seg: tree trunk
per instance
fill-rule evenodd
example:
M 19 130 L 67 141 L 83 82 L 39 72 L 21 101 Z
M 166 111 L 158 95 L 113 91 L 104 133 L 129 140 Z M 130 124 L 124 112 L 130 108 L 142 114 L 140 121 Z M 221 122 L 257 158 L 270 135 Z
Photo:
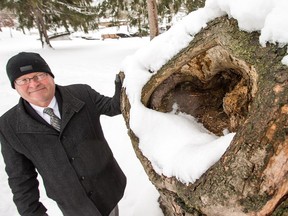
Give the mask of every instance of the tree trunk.
M 150 40 L 151 40 L 158 35 L 159 35 L 158 21 L 158 17 L 157 8 L 156 0 L 147 0 L 148 17 L 149 21 L 150 36 Z
M 39 32 L 40 40 L 43 48 L 45 44 L 49 46 L 48 47 L 52 48 L 52 46 L 49 39 L 47 32 L 47 30 L 43 14 L 41 11 L 37 2 L 31 2 L 32 9 L 35 17 L 35 21 Z
M 172 108 L 173 102 L 179 104 L 179 110 L 190 114 L 198 119 L 207 129 L 216 134 L 221 135 L 224 128 L 228 128 L 230 132 L 237 132 L 223 157 L 195 182 L 187 185 L 182 183 L 174 177 L 159 176 L 153 169 L 150 162 L 142 153 L 138 146 L 138 137 L 134 134 L 129 125 L 129 100 L 123 88 L 122 109 L 132 143 L 137 156 L 141 162 L 150 180 L 160 193 L 160 203 L 165 215 L 249 216 L 282 215 L 288 215 L 288 91 L 288 67 L 281 64 L 281 60 L 286 54 L 286 47 L 280 48 L 275 45 L 269 44 L 265 47 L 261 47 L 259 43 L 259 33 L 255 32 L 249 33 L 238 30 L 237 20 L 221 17 L 212 21 L 196 35 L 189 45 L 175 56 L 154 75 L 142 89 L 142 102 L 147 107 L 162 112 L 169 112 Z

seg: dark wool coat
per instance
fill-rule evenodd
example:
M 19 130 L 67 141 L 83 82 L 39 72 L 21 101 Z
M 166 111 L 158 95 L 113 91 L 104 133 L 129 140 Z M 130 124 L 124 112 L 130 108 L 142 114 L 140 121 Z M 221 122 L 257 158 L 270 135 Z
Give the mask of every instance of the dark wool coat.
M 0 118 L 0 134 L 1 148 L 6 167 L 6 171 L 9 177 L 9 184 L 14 195 L 13 199 L 21 215 L 30 216 L 43 216 L 47 209 L 39 201 L 39 196 L 37 176 L 37 171 L 42 177 L 48 197 L 56 201 L 65 216 L 93 216 L 108 215 L 117 204 L 123 195 L 126 184 L 126 178 L 115 160 L 103 134 L 99 119 L 101 114 L 112 116 L 120 114 L 120 96 L 121 84 L 116 84 L 116 90 L 113 98 L 103 96 L 86 85 L 57 86 L 56 97 L 60 108 L 61 118 L 61 129 L 60 133 L 55 130 L 36 113 L 26 101 L 20 99 L 19 103 Z

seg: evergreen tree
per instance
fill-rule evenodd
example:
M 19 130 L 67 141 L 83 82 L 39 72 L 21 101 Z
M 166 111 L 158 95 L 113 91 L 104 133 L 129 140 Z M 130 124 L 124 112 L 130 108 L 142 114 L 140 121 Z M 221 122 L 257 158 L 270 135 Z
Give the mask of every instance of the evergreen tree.
M 130 27 L 131 26 L 137 26 L 140 36 L 147 35 L 148 23 L 148 17 L 147 4 L 146 0 L 105 0 L 97 7 L 99 12 L 99 14 L 98 15 L 103 18 L 112 18 L 111 22 L 113 22 L 113 24 L 120 24 L 122 20 L 123 21 L 128 22 Z
M 1 0 L 0 5 L 1 8 L 6 8 L 13 11 L 18 15 L 19 27 L 23 29 L 26 28 L 30 29 L 35 26 L 37 26 L 39 33 L 42 46 L 46 44 L 51 47 L 51 46 L 47 32 L 49 30 L 53 30 L 59 27 L 63 27 L 63 25 L 68 32 L 70 26 L 74 30 L 81 29 L 86 32 L 90 29 L 94 29 L 98 27 L 95 21 L 97 14 L 96 8 L 91 6 L 92 0 L 53 0 L 49 1 L 41 0 L 20 0 L 16 1 L 12 0 Z
M 126 19 L 130 26 L 137 26 L 140 35 L 148 35 L 148 17 L 147 0 L 104 0 L 98 7 L 99 17 L 106 18 L 112 18 L 112 22 L 119 23 L 119 19 Z M 157 14 L 159 25 L 166 19 L 166 21 L 171 22 L 172 18 L 180 11 L 184 12 L 187 14 L 193 10 L 204 6 L 206 0 L 193 0 L 195 1 L 187 0 L 156 0 L 158 15 Z
M 130 25 L 128 26 L 137 26 L 138 30 L 139 36 L 149 35 L 147 0 L 108 0 L 100 1 L 96 7 L 91 6 L 94 0 L 53 0 L 49 1 L 41 0 L 0 0 L 0 8 L 7 8 L 15 12 L 18 16 L 19 24 L 22 29 L 37 26 L 42 44 L 42 45 L 47 44 L 51 46 L 47 33 L 48 30 L 55 30 L 60 27 L 64 27 L 69 32 L 71 28 L 76 31 L 76 30 L 80 29 L 86 32 L 90 29 L 97 29 L 99 18 L 110 18 L 111 25 L 121 25 L 123 20 Z M 157 15 L 154 17 L 158 18 L 159 26 L 165 18 L 167 23 L 171 22 L 173 16 L 184 8 L 186 13 L 204 6 L 206 0 L 155 0 L 157 7 Z M 153 31 L 158 32 L 155 28 Z
M 131 0 L 130 5 L 130 12 L 128 16 L 130 23 L 133 26 L 137 26 L 138 28 L 139 36 L 144 36 L 148 35 L 148 28 L 149 30 L 148 21 L 147 0 Z

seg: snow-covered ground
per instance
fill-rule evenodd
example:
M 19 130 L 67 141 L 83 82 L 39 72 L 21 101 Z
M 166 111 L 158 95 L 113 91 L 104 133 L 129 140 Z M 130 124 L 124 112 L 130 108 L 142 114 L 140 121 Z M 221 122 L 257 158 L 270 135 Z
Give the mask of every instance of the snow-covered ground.
M 114 94 L 114 84 L 115 74 L 119 72 L 121 63 L 127 55 L 132 55 L 135 51 L 149 43 L 149 38 L 134 38 L 114 40 L 115 39 L 108 39 L 104 41 L 98 40 L 85 40 L 77 38 L 70 40 L 56 41 L 52 41 L 52 45 L 55 49 L 42 49 L 40 42 L 35 34 L 30 33 L 25 35 L 12 29 L 12 39 L 10 35 L 10 29 L 3 28 L 0 34 L 0 98 L 1 102 L 0 111 L 0 116 L 18 102 L 19 97 L 15 90 L 12 89 L 6 74 L 6 64 L 8 59 L 13 55 L 21 51 L 27 51 L 38 52 L 47 61 L 55 76 L 55 82 L 61 85 L 76 83 L 83 83 L 88 84 L 101 93 L 110 96 Z M 119 204 L 120 208 L 120 215 L 125 216 L 145 216 L 150 215 L 157 216 L 161 216 L 162 214 L 157 201 L 159 194 L 148 179 L 140 163 L 136 157 L 129 138 L 127 132 L 123 117 L 119 115 L 115 117 L 109 117 L 103 116 L 101 119 L 105 135 L 119 164 L 127 176 L 128 182 L 124 197 Z M 17 211 L 12 200 L 12 195 L 7 182 L 7 176 L 4 170 L 4 162 L 1 154 L 0 159 L 0 216 L 14 216 L 18 215 Z M 52 216 L 60 216 L 62 215 L 56 204 L 51 200 L 46 197 L 44 188 L 41 184 L 40 190 L 43 203 L 48 209 L 48 214 Z
M 141 88 L 153 74 L 147 71 L 156 71 L 192 40 L 194 35 L 209 21 L 226 14 L 238 20 L 240 30 L 251 32 L 252 31 L 260 31 L 259 45 L 265 46 L 267 42 L 276 43 L 280 46 L 288 44 L 288 0 L 207 0 L 205 7 L 191 13 L 165 33 L 149 42 L 149 38 L 129 38 L 117 40 L 109 39 L 104 41 L 98 40 L 85 40 L 78 38 L 67 41 L 55 41 L 51 43 L 55 49 L 42 49 L 34 34 L 24 36 L 18 32 L 12 32 L 13 38 L 10 37 L 9 29 L 4 29 L 0 34 L 0 98 L 1 102 L 0 114 L 2 114 L 12 106 L 17 103 L 18 97 L 17 93 L 11 89 L 5 70 L 7 59 L 21 51 L 30 51 L 39 52 L 47 61 L 53 71 L 57 83 L 63 85 L 73 83 L 87 83 L 103 94 L 112 95 L 114 88 L 113 84 L 115 76 L 120 70 L 124 70 L 126 77 L 124 82 L 131 105 L 131 115 L 130 121 L 132 129 L 140 139 L 139 145 L 143 153 L 151 162 L 156 171 L 167 176 L 175 176 L 181 181 L 185 183 L 193 182 L 198 178 L 214 163 L 219 159 L 229 145 L 234 134 L 228 133 L 222 137 L 218 137 L 208 132 L 191 117 L 184 114 L 178 115 L 171 113 L 161 113 L 145 108 L 140 102 Z M 157 216 L 162 214 L 158 206 L 157 199 L 159 195 L 147 178 L 133 151 L 122 116 L 112 117 L 102 117 L 103 128 L 106 136 L 116 157 L 128 178 L 128 184 L 124 198 L 120 203 L 120 216 Z M 4 171 L 4 163 L 0 160 L 0 199 L 0 215 L 17 215 L 7 183 L 7 177 Z M 53 202 L 45 197 L 45 192 L 41 186 L 42 198 L 49 210 L 50 215 L 56 216 L 61 214 Z M 288 65 L 288 58 L 284 57 L 283 63 Z M 97 32 L 88 35 L 94 36 Z

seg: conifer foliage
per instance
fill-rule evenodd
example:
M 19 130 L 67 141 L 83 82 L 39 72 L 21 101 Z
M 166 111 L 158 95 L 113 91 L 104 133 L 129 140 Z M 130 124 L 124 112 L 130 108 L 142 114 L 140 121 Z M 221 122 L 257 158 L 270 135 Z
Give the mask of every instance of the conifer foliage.
M 151 23 L 151 17 L 148 18 L 148 11 L 152 9 L 147 6 L 149 6 L 148 2 L 152 3 L 156 2 L 157 8 L 152 12 L 149 13 L 152 14 L 154 20 L 156 16 L 155 22 L 157 21 L 160 27 L 164 23 L 168 24 L 168 26 L 165 26 L 165 31 L 171 23 L 173 17 L 180 11 L 186 14 L 200 7 L 203 7 L 205 3 L 205 0 L 152 0 L 154 1 L 148 0 L 104 0 L 99 3 L 98 9 L 100 17 L 108 17 L 113 18 L 114 23 L 122 23 L 123 20 L 131 26 L 136 26 L 138 29 L 138 31 L 141 36 L 149 34 L 149 30 L 151 31 L 148 24 L 148 19 Z M 154 15 L 155 11 L 157 11 L 157 16 Z M 154 32 L 154 35 L 149 35 L 153 37 L 152 38 L 156 36 Z M 154 31 L 159 32 L 154 29 L 153 33 Z
M 38 29 L 42 46 L 47 45 L 52 47 L 50 43 L 47 31 L 55 29 L 60 27 L 64 27 L 69 33 L 69 27 L 72 27 L 74 30 L 81 29 L 86 32 L 90 29 L 97 28 L 96 20 L 97 14 L 96 8 L 91 6 L 92 0 L 53 0 L 49 1 L 41 0 L 0 0 L 0 8 L 6 8 L 14 12 L 18 15 L 19 27 L 23 29 L 28 28 L 29 29 L 36 26 Z
M 55 31 L 60 28 L 64 28 L 67 32 L 79 30 L 86 32 L 97 28 L 101 19 L 107 18 L 112 25 L 121 25 L 125 24 L 131 27 L 137 27 L 138 31 L 138 36 L 144 36 L 149 35 L 151 25 L 151 16 L 148 20 L 148 14 L 153 14 L 153 18 L 154 28 L 150 36 L 155 37 L 159 32 L 156 28 L 165 22 L 164 30 L 166 30 L 174 16 L 180 11 L 184 12 L 186 14 L 195 9 L 204 6 L 205 0 L 155 0 L 151 1 L 157 8 L 154 7 L 153 13 L 148 13 L 149 8 L 148 0 L 52 0 L 48 1 L 44 0 L 0 0 L 0 9 L 7 9 L 15 13 L 18 18 L 19 27 L 24 31 L 25 28 L 30 29 L 37 26 L 43 48 L 46 45 L 52 47 L 49 40 L 48 31 Z

